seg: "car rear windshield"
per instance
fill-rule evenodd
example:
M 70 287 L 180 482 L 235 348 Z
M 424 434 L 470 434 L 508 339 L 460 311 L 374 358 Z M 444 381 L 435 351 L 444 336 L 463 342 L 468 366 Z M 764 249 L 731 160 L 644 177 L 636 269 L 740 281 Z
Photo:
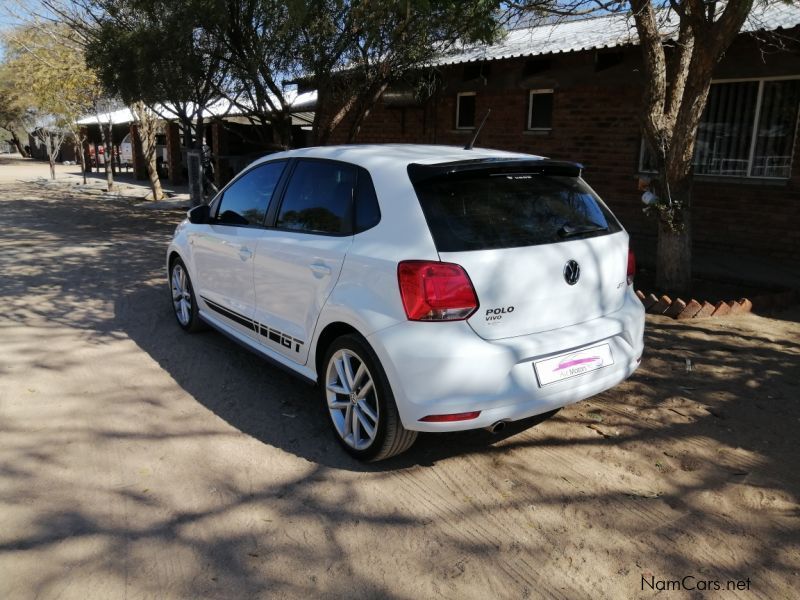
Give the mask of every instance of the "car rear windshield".
M 621 226 L 604 204 L 579 177 L 560 175 L 552 175 L 540 172 L 496 172 L 489 169 L 445 174 L 417 181 L 414 186 L 437 248 L 441 252 L 452 252 L 532 246 L 615 233 L 621 230 Z

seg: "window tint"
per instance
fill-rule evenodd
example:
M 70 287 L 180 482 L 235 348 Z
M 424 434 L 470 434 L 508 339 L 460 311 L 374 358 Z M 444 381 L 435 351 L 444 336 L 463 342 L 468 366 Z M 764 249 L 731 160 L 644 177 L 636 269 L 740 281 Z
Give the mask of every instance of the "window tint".
M 359 173 L 356 197 L 355 233 L 364 231 L 376 225 L 380 220 L 380 211 L 376 194 L 371 178 L 364 169 Z
M 285 165 L 285 161 L 277 161 L 268 163 L 255 167 L 235 181 L 223 194 L 217 214 L 220 222 L 225 224 L 240 225 L 262 225 L 271 198 Z
M 530 93 L 528 129 L 537 130 L 552 129 L 553 98 L 553 90 L 532 90 Z
M 300 160 L 295 169 L 286 190 L 277 222 L 277 227 L 310 232 L 333 234 L 346 234 L 351 233 L 353 194 L 356 181 L 356 168 L 350 165 L 324 161 L 306 161 Z
M 457 95 L 457 104 L 456 127 L 459 128 L 474 128 L 475 124 L 476 97 L 475 93 L 463 93 Z
M 560 242 L 570 239 L 608 234 L 619 231 L 621 227 L 608 210 L 582 181 L 574 177 L 521 173 L 495 173 L 483 172 L 444 176 L 418 182 L 415 188 L 438 250 L 442 252 L 450 252 L 527 246 Z

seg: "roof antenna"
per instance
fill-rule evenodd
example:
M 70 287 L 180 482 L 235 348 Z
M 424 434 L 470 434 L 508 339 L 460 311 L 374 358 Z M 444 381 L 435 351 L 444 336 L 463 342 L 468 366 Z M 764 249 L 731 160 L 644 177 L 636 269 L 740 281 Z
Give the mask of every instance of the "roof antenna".
M 466 150 L 472 150 L 475 143 L 492 109 L 488 108 L 486 113 L 484 117 L 471 140 L 464 148 Z

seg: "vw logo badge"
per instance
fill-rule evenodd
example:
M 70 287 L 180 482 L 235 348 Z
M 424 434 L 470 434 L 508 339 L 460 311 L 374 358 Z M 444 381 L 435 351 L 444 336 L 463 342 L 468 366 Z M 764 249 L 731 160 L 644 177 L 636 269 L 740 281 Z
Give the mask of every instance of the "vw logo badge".
M 568 285 L 574 285 L 578 282 L 580 275 L 580 269 L 579 265 L 576 261 L 571 259 L 566 263 L 563 271 L 564 279 Z

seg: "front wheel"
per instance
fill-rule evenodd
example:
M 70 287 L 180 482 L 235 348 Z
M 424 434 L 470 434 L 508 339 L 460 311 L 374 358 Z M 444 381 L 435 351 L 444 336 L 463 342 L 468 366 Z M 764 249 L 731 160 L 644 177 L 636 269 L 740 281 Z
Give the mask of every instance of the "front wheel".
M 191 332 L 199 331 L 202 326 L 191 280 L 182 259 L 176 258 L 170 268 L 170 287 L 174 312 L 179 325 L 185 330 Z
M 417 438 L 417 432 L 405 429 L 401 422 L 389 383 L 377 357 L 369 346 L 360 336 L 349 334 L 336 339 L 326 353 L 324 377 L 321 382 L 325 402 L 336 437 L 348 453 L 361 460 L 378 461 L 397 455 L 407 450 Z

